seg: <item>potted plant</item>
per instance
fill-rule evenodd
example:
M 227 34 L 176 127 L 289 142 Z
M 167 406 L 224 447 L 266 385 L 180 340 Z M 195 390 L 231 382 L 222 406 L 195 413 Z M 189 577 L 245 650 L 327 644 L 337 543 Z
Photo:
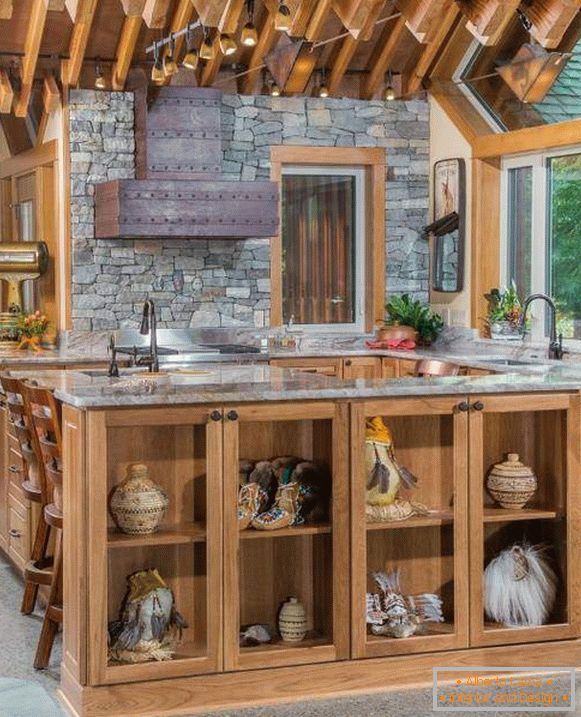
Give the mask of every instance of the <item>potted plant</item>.
M 513 281 L 510 286 L 501 289 L 495 288 L 485 295 L 488 302 L 488 310 L 486 322 L 491 339 L 514 340 L 522 339 L 523 329 L 520 322 L 522 315 L 522 304 Z
M 431 310 L 428 304 L 411 298 L 407 293 L 400 296 L 393 296 L 386 305 L 387 318 L 386 326 L 379 328 L 378 335 L 378 340 L 399 339 L 411 339 L 422 345 L 430 345 L 437 337 L 444 325 L 441 316 Z
M 41 342 L 47 331 L 49 326 L 49 322 L 46 316 L 39 311 L 27 315 L 23 314 L 19 317 L 17 331 L 20 340 L 19 349 L 29 349 L 35 351 L 39 351 Z

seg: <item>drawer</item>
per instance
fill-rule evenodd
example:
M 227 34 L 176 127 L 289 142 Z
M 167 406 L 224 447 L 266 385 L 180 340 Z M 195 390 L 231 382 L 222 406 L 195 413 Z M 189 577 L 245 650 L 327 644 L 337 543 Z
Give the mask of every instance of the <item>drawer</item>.
M 398 362 L 399 366 L 399 377 L 411 377 L 415 376 L 416 361 L 401 359 L 400 358 Z
M 271 366 L 282 368 L 299 370 L 304 372 L 320 374 L 330 376 L 339 376 L 341 367 L 341 359 L 273 359 L 270 363 Z
M 23 569 L 30 556 L 30 510 L 12 495 L 9 495 L 8 535 L 8 549 L 9 555 L 14 562 L 19 568 Z
M 13 450 L 16 453 L 21 454 L 21 449 L 19 441 L 14 434 L 10 431 L 8 433 L 8 444 L 9 448 Z
M 7 467 L 9 484 L 12 484 L 19 488 L 23 479 L 23 462 L 21 454 L 14 450 L 10 445 L 8 452 L 8 456 Z

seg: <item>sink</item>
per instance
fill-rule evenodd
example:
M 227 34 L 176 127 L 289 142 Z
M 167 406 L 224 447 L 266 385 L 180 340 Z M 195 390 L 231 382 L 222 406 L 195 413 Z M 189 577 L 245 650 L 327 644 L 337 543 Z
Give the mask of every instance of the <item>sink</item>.
M 513 359 L 489 359 L 483 358 L 481 362 L 485 363 L 510 366 L 537 366 L 541 365 L 533 362 Z

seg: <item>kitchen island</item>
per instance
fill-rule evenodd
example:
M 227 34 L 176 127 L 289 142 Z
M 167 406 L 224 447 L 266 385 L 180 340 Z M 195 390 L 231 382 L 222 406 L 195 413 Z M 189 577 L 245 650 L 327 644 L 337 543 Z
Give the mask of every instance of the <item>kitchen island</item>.
M 63 405 L 64 475 L 64 643 L 60 694 L 72 713 L 85 716 L 181 714 L 218 708 L 394 688 L 431 681 L 433 665 L 521 665 L 526 653 L 526 665 L 577 665 L 581 656 L 580 557 L 580 371 L 567 365 L 536 372 L 442 378 L 344 381 L 262 366 L 207 365 L 156 377 L 128 373 L 114 380 L 93 371 L 36 372 L 35 379 L 52 386 Z M 325 519 L 271 531 L 238 528 L 237 503 L 241 462 L 266 460 L 290 454 L 326 465 L 331 476 L 331 503 Z M 560 582 L 557 599 L 545 625 L 510 628 L 484 619 L 482 596 L 482 569 L 499 550 L 522 538 L 547 545 Z M 176 605 L 188 624 L 173 660 L 128 664 L 114 659 L 108 650 L 107 625 L 118 617 L 129 573 L 156 567 L 175 593 Z M 427 507 L 427 512 L 396 522 L 366 522 L 365 420 L 380 415 L 393 433 L 397 459 L 419 479 L 411 498 Z M 442 599 L 444 622 L 427 624 L 407 639 L 369 633 L 366 623 L 366 592 L 371 589 L 370 572 L 398 568 L 405 594 L 435 593 Z M 151 536 L 120 533 L 108 513 L 108 497 L 132 463 L 143 463 L 170 499 L 162 528 Z M 515 452 L 540 476 L 537 494 L 524 510 L 500 508 L 483 491 L 488 467 Z M 239 643 L 240 627 L 252 624 L 267 625 L 275 636 L 279 606 L 290 595 L 298 596 L 306 610 L 307 634 L 301 642 Z

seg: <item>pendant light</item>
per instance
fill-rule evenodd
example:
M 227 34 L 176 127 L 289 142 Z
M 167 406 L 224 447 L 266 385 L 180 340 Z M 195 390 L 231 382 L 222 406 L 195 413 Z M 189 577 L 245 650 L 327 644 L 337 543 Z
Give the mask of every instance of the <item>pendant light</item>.
M 392 82 L 392 72 L 390 68 L 387 74 L 387 79 L 384 91 L 383 96 L 384 101 L 389 102 L 394 101 L 396 97 Z
M 163 67 L 159 55 L 159 47 L 156 42 L 154 45 L 154 64 L 152 69 L 151 78 L 154 84 L 158 85 L 162 85 L 165 81 L 165 77 Z
M 97 57 L 95 67 L 95 81 L 94 85 L 96 89 L 101 90 L 106 90 L 108 85 L 105 77 L 103 71 L 101 63 L 99 58 Z
M 163 70 L 165 78 L 169 78 L 177 72 L 178 68 L 177 63 L 175 59 L 175 40 L 172 34 L 170 37 L 168 53 L 164 56 L 163 65 Z
M 289 7 L 285 4 L 284 0 L 279 0 L 278 8 L 275 16 L 274 23 L 275 29 L 282 32 L 288 32 L 291 28 L 291 13 Z
M 280 89 L 277 83 L 273 80 L 272 81 L 270 85 L 270 95 L 273 97 L 279 97 L 281 93 Z
M 248 21 L 243 27 L 241 32 L 240 39 L 242 44 L 247 47 L 255 47 L 258 41 L 258 34 L 254 22 L 254 0 L 247 0 L 246 3 Z
M 225 33 L 221 33 L 219 41 L 220 49 L 224 56 L 229 56 L 234 54 L 237 50 L 237 45 L 233 38 L 229 35 Z
M 320 82 L 318 90 L 318 94 L 319 98 L 327 98 L 329 95 L 329 91 L 328 87 L 326 83 L 326 72 L 323 67 L 320 74 Z
M 187 43 L 186 46 L 186 53 L 182 61 L 182 65 L 187 68 L 191 70 L 196 70 L 199 62 L 199 54 L 197 49 L 193 47 L 192 37 L 192 33 L 189 27 L 186 36 Z
M 204 36 L 202 44 L 200 48 L 199 54 L 200 58 L 208 61 L 213 60 L 215 51 L 214 42 L 209 28 L 205 27 L 203 29 Z

